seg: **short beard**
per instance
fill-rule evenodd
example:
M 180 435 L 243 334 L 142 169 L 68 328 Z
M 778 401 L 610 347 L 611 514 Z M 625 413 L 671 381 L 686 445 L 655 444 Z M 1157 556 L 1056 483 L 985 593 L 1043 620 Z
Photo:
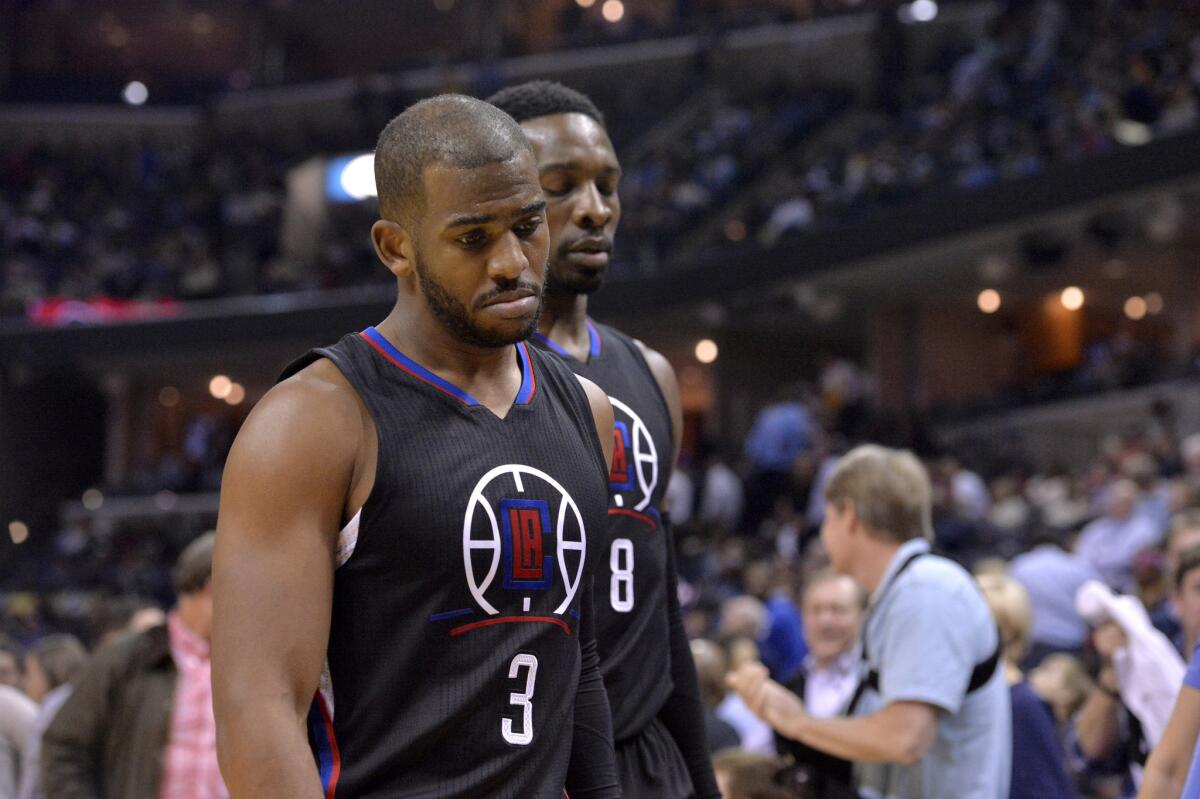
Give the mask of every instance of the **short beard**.
M 421 289 L 428 306 L 434 315 L 453 336 L 464 344 L 484 348 L 498 348 L 511 345 L 526 339 L 536 330 L 542 307 L 543 296 L 539 296 L 538 309 L 524 329 L 515 334 L 502 334 L 481 330 L 473 324 L 471 314 L 465 306 L 451 295 L 442 285 L 428 276 L 418 257 L 415 263 L 416 271 Z

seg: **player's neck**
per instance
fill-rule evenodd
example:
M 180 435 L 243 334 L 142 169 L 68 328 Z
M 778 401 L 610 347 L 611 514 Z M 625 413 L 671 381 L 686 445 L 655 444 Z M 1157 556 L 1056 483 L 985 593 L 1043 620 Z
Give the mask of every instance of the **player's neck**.
M 587 323 L 587 294 L 561 294 L 546 292 L 538 327 L 541 334 L 548 338 L 578 360 L 587 361 L 591 345 Z
M 482 347 L 466 343 L 457 338 L 431 314 L 410 312 L 397 307 L 375 328 L 408 357 L 452 383 L 502 415 L 506 408 L 505 403 L 510 403 L 520 383 L 520 376 L 513 346 Z

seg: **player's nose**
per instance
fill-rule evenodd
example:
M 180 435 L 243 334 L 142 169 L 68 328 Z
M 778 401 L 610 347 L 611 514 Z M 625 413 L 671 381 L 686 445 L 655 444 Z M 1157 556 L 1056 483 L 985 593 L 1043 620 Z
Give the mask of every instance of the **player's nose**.
M 520 241 L 516 234 L 510 231 L 500 239 L 492 250 L 488 262 L 488 273 L 494 280 L 503 281 L 513 280 L 520 276 L 530 265 Z
M 582 229 L 601 229 L 608 225 L 613 217 L 613 209 L 611 203 L 600 191 L 595 182 L 588 182 L 580 192 L 579 199 L 575 207 L 575 223 Z

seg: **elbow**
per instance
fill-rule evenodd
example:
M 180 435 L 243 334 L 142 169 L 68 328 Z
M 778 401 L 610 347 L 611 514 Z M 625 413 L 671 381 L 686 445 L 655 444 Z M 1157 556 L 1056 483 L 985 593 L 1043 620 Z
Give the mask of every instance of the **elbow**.
M 918 723 L 909 725 L 902 731 L 891 737 L 895 745 L 889 759 L 900 765 L 907 766 L 913 766 L 920 762 L 928 753 L 932 746 L 937 727 L 933 724 Z

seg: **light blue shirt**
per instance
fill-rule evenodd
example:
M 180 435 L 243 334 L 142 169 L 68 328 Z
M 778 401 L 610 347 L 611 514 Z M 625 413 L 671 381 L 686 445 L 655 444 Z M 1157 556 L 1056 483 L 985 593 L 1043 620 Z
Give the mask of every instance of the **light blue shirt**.
M 1082 648 L 1091 630 L 1075 609 L 1075 596 L 1079 587 L 1089 580 L 1099 579 L 1099 575 L 1088 563 L 1052 544 L 1045 544 L 1012 559 L 1009 571 L 1010 576 L 1025 588 L 1030 597 L 1033 610 L 1031 641 L 1064 649 Z
M 879 675 L 879 692 L 867 691 L 856 712 L 865 716 L 899 700 L 930 704 L 939 710 L 936 735 L 928 754 L 911 768 L 895 764 L 860 764 L 856 766 L 861 792 L 866 799 L 1008 799 L 1011 776 L 1012 731 L 1010 695 L 1000 667 L 984 686 L 967 695 L 971 671 L 996 651 L 997 633 L 993 616 L 971 577 L 959 565 L 939 556 L 923 555 L 897 576 L 899 568 L 912 554 L 929 552 L 927 542 L 918 538 L 904 543 L 897 552 L 871 600 L 864 634 L 870 665 Z
M 1157 525 L 1151 517 L 1136 512 L 1125 520 L 1118 520 L 1106 516 L 1093 521 L 1084 528 L 1075 549 L 1076 554 L 1091 565 L 1108 585 L 1119 591 L 1125 591 L 1132 586 L 1132 567 L 1135 557 L 1142 549 L 1157 546 L 1165 531 Z
M 1200 744 L 1198 744 L 1193 756 L 1185 785 L 1181 794 L 1181 799 L 1200 799 Z M 1184 680 L 1184 685 L 1200 691 L 1200 645 L 1193 652 Z

